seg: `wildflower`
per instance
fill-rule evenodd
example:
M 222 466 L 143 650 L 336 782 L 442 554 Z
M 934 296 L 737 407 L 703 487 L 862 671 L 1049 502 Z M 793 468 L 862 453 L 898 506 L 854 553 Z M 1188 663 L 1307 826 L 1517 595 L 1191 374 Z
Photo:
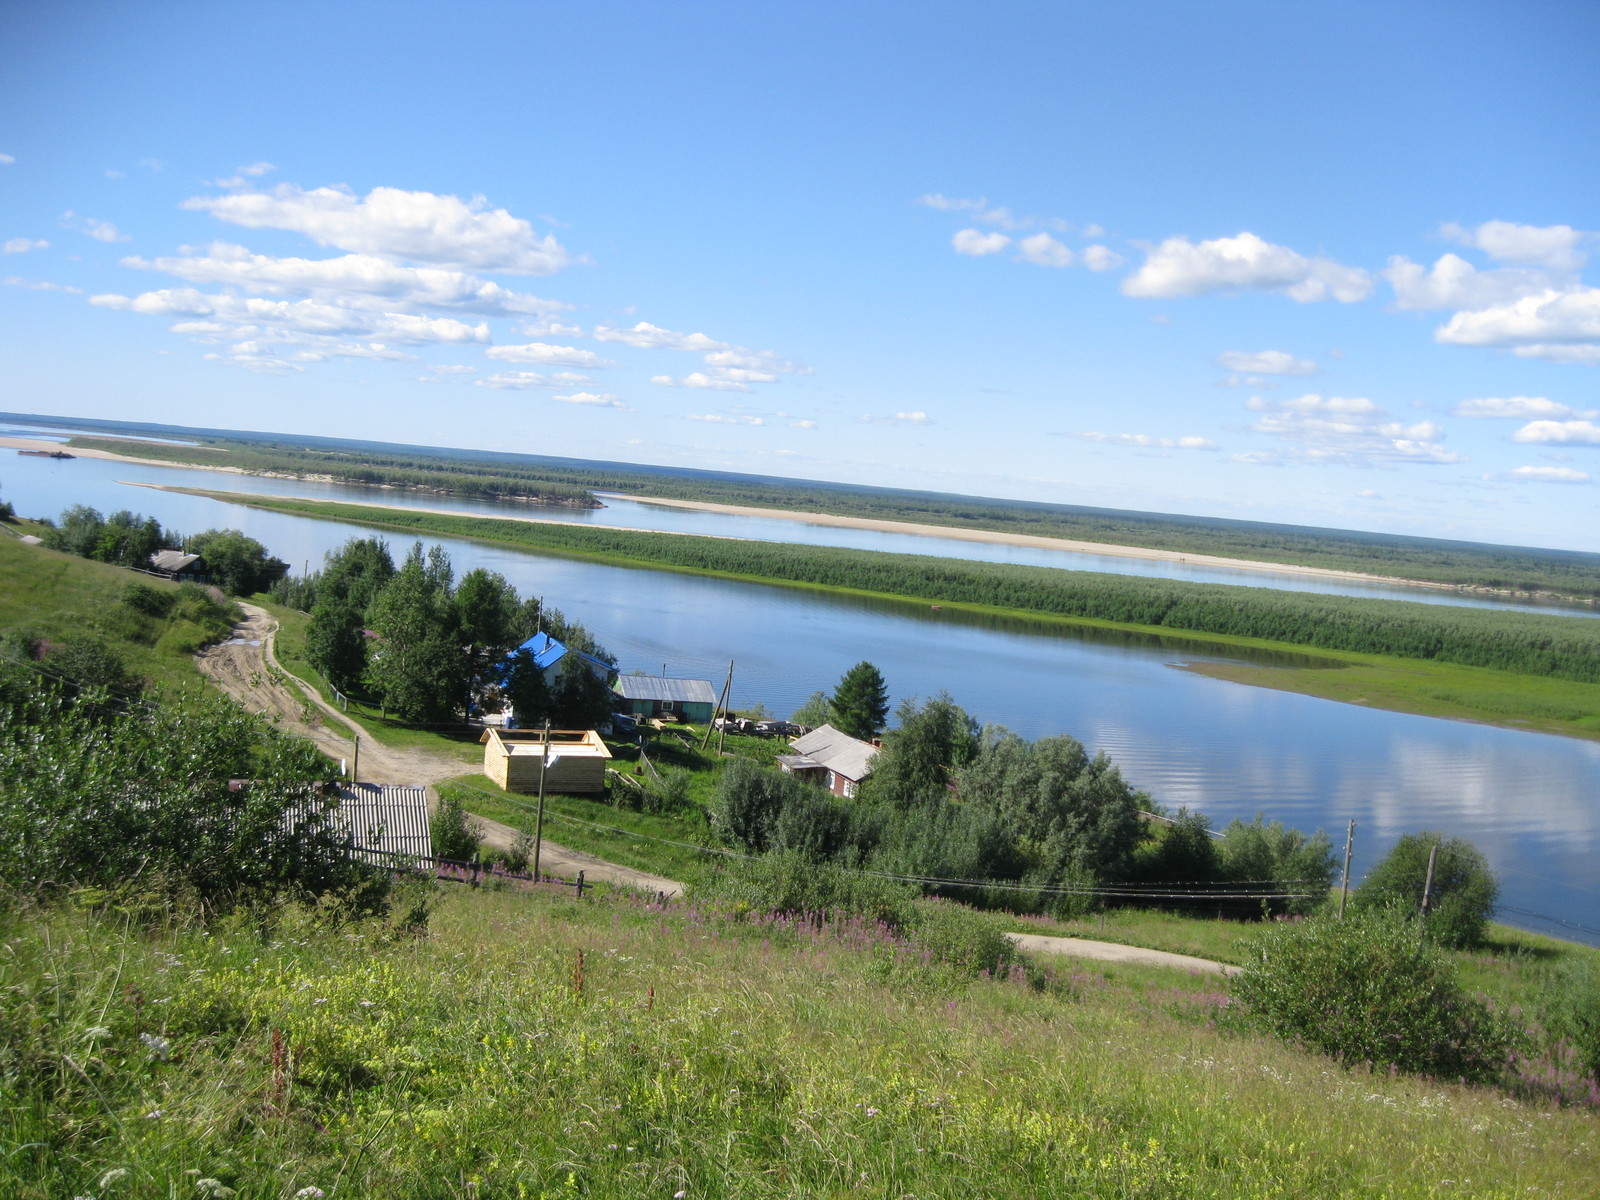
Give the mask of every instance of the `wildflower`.
M 878 1116 L 880 1113 L 880 1109 L 873 1107 L 867 1107 L 865 1110 L 865 1115 L 870 1118 Z
M 153 1057 L 160 1061 L 165 1062 L 169 1060 L 170 1052 L 170 1045 L 167 1039 L 163 1037 L 146 1033 L 142 1033 L 139 1039 L 145 1044 Z
M 145 1119 L 150 1120 L 158 1120 L 165 1116 L 164 1109 L 156 1108 L 145 1114 Z
M 327 1194 L 320 1188 L 313 1185 L 299 1189 L 294 1195 L 294 1200 L 322 1200 Z
M 101 1177 L 97 1185 L 99 1189 L 103 1191 L 125 1178 L 131 1173 L 128 1169 L 119 1167 L 108 1170 Z
M 206 1177 L 196 1180 L 196 1188 L 214 1200 L 227 1200 L 235 1194 L 234 1190 L 215 1178 Z
M 87 1040 L 100 1040 L 112 1037 L 112 1031 L 109 1027 L 96 1025 L 87 1028 L 81 1036 Z

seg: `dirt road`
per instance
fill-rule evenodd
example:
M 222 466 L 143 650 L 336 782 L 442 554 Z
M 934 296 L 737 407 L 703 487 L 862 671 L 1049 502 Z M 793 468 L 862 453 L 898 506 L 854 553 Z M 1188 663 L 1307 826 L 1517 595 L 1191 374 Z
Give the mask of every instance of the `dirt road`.
M 272 651 L 278 622 L 260 606 L 240 603 L 246 615 L 229 640 L 202 651 L 197 657 L 200 670 L 250 711 L 262 714 L 284 731 L 311 739 L 325 755 L 336 761 L 355 762 L 355 737 L 360 736 L 359 776 L 364 782 L 421 785 L 427 788 L 430 807 L 438 803 L 434 784 L 472 769 L 465 761 L 432 750 L 386 746 L 321 698 L 315 689 L 283 668 Z M 676 881 L 612 863 L 546 840 L 542 843 L 541 868 L 548 873 L 572 879 L 582 869 L 588 882 L 600 881 L 671 895 L 681 894 L 683 887 Z M 480 816 L 486 844 L 498 849 L 509 849 L 518 830 Z
M 1233 976 L 1239 973 L 1242 968 L 1192 956 L 1086 939 L 1008 932 L 1007 937 L 1021 949 L 1029 952 L 1064 955 L 1104 961 L 1171 967 L 1184 970 Z

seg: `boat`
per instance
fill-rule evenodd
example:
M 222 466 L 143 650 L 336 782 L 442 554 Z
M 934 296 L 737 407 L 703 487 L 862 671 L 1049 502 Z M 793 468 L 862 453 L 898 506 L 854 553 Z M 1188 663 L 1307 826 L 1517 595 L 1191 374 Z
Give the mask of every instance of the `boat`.
M 19 449 L 18 454 L 24 456 L 47 457 L 55 459 L 73 459 L 77 457 L 64 451 L 50 451 L 34 449 Z

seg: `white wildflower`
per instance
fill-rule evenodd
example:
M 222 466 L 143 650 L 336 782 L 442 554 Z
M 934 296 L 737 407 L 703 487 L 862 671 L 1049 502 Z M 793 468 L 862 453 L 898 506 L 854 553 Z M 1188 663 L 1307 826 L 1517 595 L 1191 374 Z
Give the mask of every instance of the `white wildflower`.
M 234 1190 L 215 1178 L 206 1177 L 196 1180 L 196 1188 L 214 1200 L 227 1200 L 235 1194 Z
M 129 1169 L 119 1167 L 108 1170 L 103 1174 L 98 1182 L 98 1188 L 103 1191 L 130 1175 Z
M 140 1039 L 147 1047 L 153 1057 L 163 1062 L 168 1061 L 170 1054 L 170 1044 L 166 1038 L 146 1033 L 140 1035 Z
M 81 1036 L 87 1040 L 102 1040 L 112 1037 L 112 1031 L 109 1027 L 97 1025 L 87 1028 Z
M 327 1195 L 322 1188 L 311 1185 L 300 1189 L 294 1195 L 294 1200 L 322 1200 Z

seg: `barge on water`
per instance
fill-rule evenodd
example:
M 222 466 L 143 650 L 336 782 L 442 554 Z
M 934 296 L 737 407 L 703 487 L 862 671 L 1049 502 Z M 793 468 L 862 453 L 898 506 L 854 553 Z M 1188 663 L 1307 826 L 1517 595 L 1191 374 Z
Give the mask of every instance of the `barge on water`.
M 18 454 L 23 456 L 46 457 L 57 459 L 73 459 L 77 457 L 64 451 L 51 451 L 35 449 L 19 449 Z

